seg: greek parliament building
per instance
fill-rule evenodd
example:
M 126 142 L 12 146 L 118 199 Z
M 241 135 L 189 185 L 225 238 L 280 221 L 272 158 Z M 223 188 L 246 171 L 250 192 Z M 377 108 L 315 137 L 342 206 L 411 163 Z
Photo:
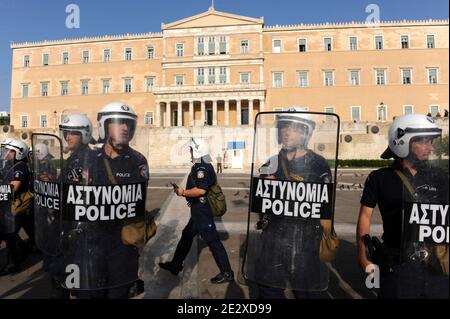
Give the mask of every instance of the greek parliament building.
M 449 37 L 448 20 L 402 21 L 371 24 L 354 22 L 265 26 L 263 18 L 253 18 L 221 12 L 211 8 L 206 12 L 161 26 L 162 32 L 134 34 L 11 44 L 12 56 L 11 123 L 16 130 L 35 130 L 55 129 L 64 113 L 76 110 L 88 114 L 95 124 L 97 111 L 110 101 L 126 101 L 139 115 L 139 130 L 151 129 L 155 135 L 181 127 L 191 130 L 224 129 L 251 130 L 255 114 L 260 111 L 285 110 L 291 106 L 301 106 L 313 111 L 338 113 L 342 121 L 355 126 L 367 122 L 388 123 L 394 116 L 415 112 L 442 116 L 448 107 L 449 60 Z M 357 139 L 353 138 L 353 146 L 347 153 L 358 152 Z M 347 130 L 367 133 L 365 126 L 354 127 Z M 383 137 L 379 150 L 384 149 L 387 141 Z M 226 147 L 234 138 L 221 144 Z M 166 140 L 161 134 L 157 140 Z M 364 156 L 377 158 L 378 154 Z M 367 143 L 377 142 L 362 139 Z

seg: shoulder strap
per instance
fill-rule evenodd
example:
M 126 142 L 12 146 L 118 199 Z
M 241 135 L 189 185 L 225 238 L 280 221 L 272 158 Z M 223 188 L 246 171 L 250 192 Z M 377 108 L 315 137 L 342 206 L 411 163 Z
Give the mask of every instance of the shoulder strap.
M 399 170 L 395 170 L 396 173 L 400 178 L 405 186 L 413 197 L 415 193 L 415 189 L 414 188 L 408 179 L 404 174 L 404 173 Z
M 107 172 L 108 178 L 112 184 L 116 185 L 117 183 L 118 185 L 117 181 L 114 176 L 111 169 L 110 164 L 107 158 L 105 157 L 103 157 L 103 159 L 105 166 Z
M 14 174 L 14 171 L 15 167 L 21 162 L 18 162 L 15 164 L 9 169 L 8 170 L 5 176 L 5 177 L 9 175 L 8 174 L 12 171 Z

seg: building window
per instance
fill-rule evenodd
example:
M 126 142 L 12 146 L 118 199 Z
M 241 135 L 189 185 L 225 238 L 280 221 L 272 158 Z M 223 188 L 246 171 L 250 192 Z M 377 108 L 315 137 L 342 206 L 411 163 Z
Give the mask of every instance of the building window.
M 21 128 L 27 128 L 28 126 L 28 116 L 21 116 Z
M 61 84 L 61 96 L 67 96 L 68 94 L 68 81 L 62 81 Z
M 384 85 L 386 84 L 385 77 L 385 70 L 376 70 L 376 84 L 379 85 Z
M 272 52 L 275 53 L 281 53 L 281 47 L 282 43 L 280 39 L 274 39 L 273 42 Z
M 437 84 L 438 82 L 438 72 L 436 68 L 429 68 L 428 71 L 428 83 L 431 84 Z
M 30 65 L 30 57 L 29 55 L 25 55 L 24 58 L 24 67 L 29 67 Z
M 240 43 L 240 53 L 243 54 L 247 54 L 249 51 L 249 41 L 247 40 L 241 40 Z
M 211 67 L 213 68 L 208 68 L 208 83 L 211 84 L 215 84 L 215 68 Z
M 334 84 L 333 78 L 334 72 L 332 71 L 324 71 L 324 85 L 327 86 L 333 86 Z
M 22 98 L 27 98 L 29 95 L 29 84 L 22 84 Z
M 48 124 L 47 119 L 47 115 L 41 115 L 40 118 L 40 127 L 42 128 L 46 128 Z
M 176 75 L 175 78 L 175 83 L 177 86 L 181 86 L 184 85 L 184 76 L 182 75 Z
M 127 93 L 131 93 L 132 91 L 132 80 L 130 79 L 124 79 L 124 92 Z
M 82 82 L 81 89 L 82 87 L 81 94 L 84 95 L 88 95 L 89 93 L 89 81 L 87 80 L 82 80 Z
M 127 61 L 131 61 L 132 59 L 132 48 L 126 48 L 125 51 L 125 60 Z
M 156 78 L 152 77 L 148 77 L 147 79 L 146 77 L 146 92 L 151 92 L 153 91 L 154 83 L 154 79 Z
M 48 83 L 41 83 L 41 96 L 45 97 L 48 96 Z
M 351 70 L 350 73 L 350 79 L 351 85 L 356 86 L 358 86 L 360 83 L 360 79 L 359 70 Z
M 360 107 L 358 106 L 352 106 L 351 109 L 351 120 L 354 121 L 360 121 L 361 116 L 360 111 Z
M 427 35 L 427 48 L 435 48 L 435 36 L 433 35 Z
M 402 82 L 404 85 L 408 85 L 412 83 L 412 73 L 411 69 L 402 69 Z
M 150 126 L 153 125 L 153 112 L 145 112 L 144 123 L 146 126 Z
M 349 37 L 349 49 L 352 50 L 357 50 L 357 37 L 355 36 L 351 36 L 353 37 Z
M 432 117 L 437 117 L 437 116 L 439 113 L 439 106 L 435 105 L 431 106 L 430 107 L 430 113 Z
M 148 46 L 147 49 L 147 59 L 154 59 L 154 47 L 152 46 Z
M 403 113 L 404 115 L 413 114 L 413 106 L 411 105 L 405 105 L 403 108 Z
M 201 37 L 197 38 L 197 54 L 200 55 L 204 55 L 204 37 Z
M 62 64 L 66 65 L 69 64 L 69 53 L 67 52 L 63 52 Z
M 214 55 L 215 53 L 215 38 L 216 37 L 212 36 L 210 38 L 209 36 L 208 47 L 208 51 L 209 55 Z
M 240 73 L 240 83 L 243 84 L 249 84 L 250 80 L 250 76 L 249 73 Z
M 204 68 L 198 68 L 197 71 L 197 85 L 204 85 L 205 81 L 204 76 Z
M 248 125 L 249 123 L 249 110 L 250 109 L 242 107 L 244 108 L 241 108 L 241 125 Z M 252 107 L 252 105 L 249 106 Z
M 227 82 L 227 68 L 225 67 L 220 67 L 219 80 L 221 85 L 222 84 L 226 84 Z
M 378 106 L 377 107 L 377 121 L 386 121 L 387 119 L 387 107 L 384 105 L 380 105 Z
M 227 52 L 227 47 L 226 36 L 220 36 L 220 42 L 219 44 L 220 54 L 226 54 Z
M 333 115 L 326 115 L 326 122 L 333 122 L 335 118 Z M 334 107 L 325 107 L 325 113 L 334 113 Z
M 109 49 L 104 49 L 103 54 L 103 61 L 105 62 L 109 62 L 111 57 L 111 50 Z
M 83 50 L 83 63 L 85 64 L 89 63 L 89 51 L 85 50 L 84 52 Z
M 375 36 L 375 49 L 378 50 L 383 50 L 384 45 L 383 44 L 383 36 Z
M 176 56 L 180 57 L 184 56 L 184 44 L 182 43 L 177 43 L 176 46 Z
M 401 38 L 401 48 L 404 49 L 408 49 L 409 47 L 409 36 L 407 35 L 402 35 Z
M 327 51 L 332 51 L 332 38 L 326 37 L 328 38 L 324 38 L 324 50 Z
M 297 74 L 299 74 L 299 81 L 298 83 L 300 87 L 307 87 L 308 85 L 308 71 L 301 71 Z
M 110 80 L 102 80 L 103 94 L 105 94 L 105 95 L 110 93 Z
M 276 88 L 282 88 L 283 86 L 283 73 L 281 72 L 274 72 L 273 75 L 273 87 Z
M 44 66 L 48 66 L 49 64 L 49 54 L 45 53 L 44 55 L 43 53 L 43 64 Z
M 298 42 L 298 48 L 299 52 L 306 52 L 307 50 L 307 40 L 305 39 L 299 39 Z

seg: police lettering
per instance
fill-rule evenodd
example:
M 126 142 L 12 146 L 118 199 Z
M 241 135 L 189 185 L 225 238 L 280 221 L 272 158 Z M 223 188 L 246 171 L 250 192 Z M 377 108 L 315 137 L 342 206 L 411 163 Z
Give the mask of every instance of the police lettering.
M 5 185 L 0 185 L 0 201 L 4 201 L 6 202 L 12 199 L 12 186 L 9 184 Z
M 433 204 L 413 203 L 412 205 L 411 212 L 408 219 L 408 223 L 411 225 L 419 225 L 417 241 L 421 242 L 429 240 L 437 244 L 449 243 L 448 206 L 448 204 Z
M 273 201 L 269 199 L 264 198 L 262 201 L 262 213 L 266 213 L 269 211 L 276 215 L 282 215 L 290 217 L 313 218 L 317 219 L 321 219 L 320 213 L 321 207 L 321 203 L 312 203 L 304 202 L 302 203 L 298 202 L 294 202 L 294 207 L 291 211 L 290 206 L 290 202 L 286 201 L 276 200 Z
M 59 196 L 60 192 L 59 188 L 59 184 L 55 183 L 40 181 L 35 179 L 34 183 L 35 197 L 35 205 L 40 207 L 58 210 L 60 209 L 60 200 Z
M 331 214 L 331 208 L 333 192 L 332 191 L 332 184 L 312 183 L 289 181 L 256 178 L 253 185 L 255 185 L 254 190 L 252 206 L 253 211 L 264 213 L 271 213 L 277 216 L 293 217 L 297 218 L 324 219 L 330 218 Z
M 106 221 L 121 220 L 136 217 L 137 209 L 142 206 L 145 202 L 144 194 L 145 190 L 145 184 L 124 184 L 118 185 L 96 186 L 70 185 L 66 188 L 65 202 L 75 221 Z
M 75 208 L 75 220 L 80 221 L 83 217 L 90 221 L 101 221 L 120 220 L 128 218 L 136 217 L 136 203 L 129 203 L 127 204 L 114 205 L 106 206 L 90 206 L 86 207 L 77 205 Z

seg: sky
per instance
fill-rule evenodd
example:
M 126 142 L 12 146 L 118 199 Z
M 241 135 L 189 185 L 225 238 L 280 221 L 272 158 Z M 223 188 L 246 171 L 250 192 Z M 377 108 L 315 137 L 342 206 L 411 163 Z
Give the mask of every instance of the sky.
M 215 10 L 257 18 L 264 17 L 265 25 L 309 23 L 365 21 L 367 16 L 366 7 L 371 4 L 376 4 L 379 8 L 381 21 L 412 19 L 448 19 L 449 0 L 301 0 L 129 0 L 123 1 L 95 0 L 0 0 L 0 111 L 9 111 L 10 102 L 11 62 L 10 42 L 26 42 L 57 39 L 132 33 L 160 32 L 161 23 L 168 23 L 206 11 L 214 3 Z M 70 4 L 76 4 L 80 10 L 80 28 L 66 28 L 66 7 Z

